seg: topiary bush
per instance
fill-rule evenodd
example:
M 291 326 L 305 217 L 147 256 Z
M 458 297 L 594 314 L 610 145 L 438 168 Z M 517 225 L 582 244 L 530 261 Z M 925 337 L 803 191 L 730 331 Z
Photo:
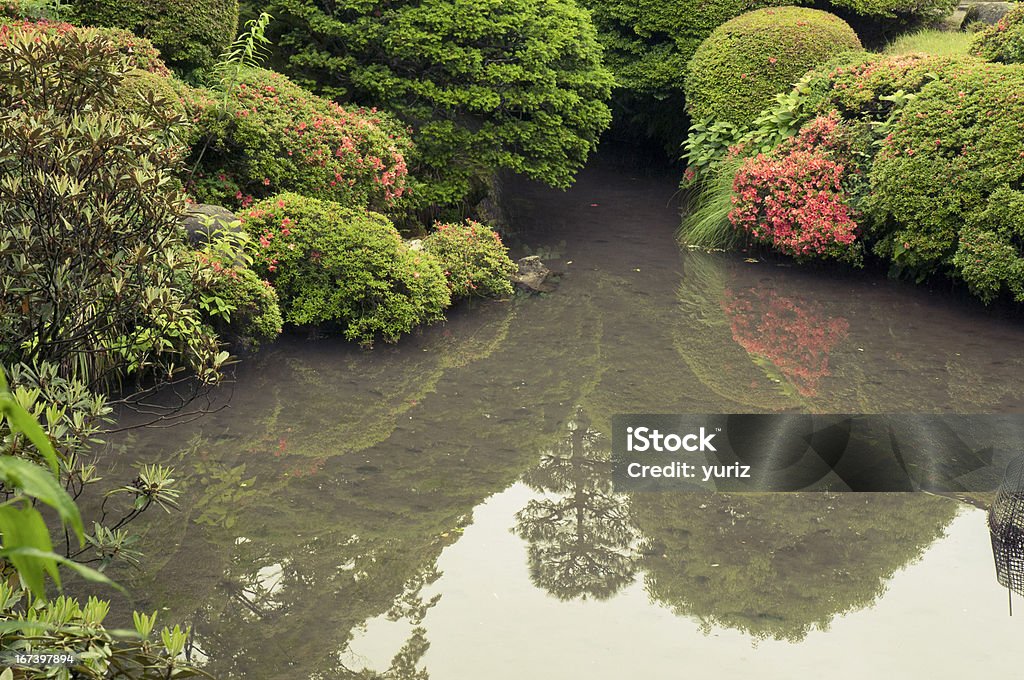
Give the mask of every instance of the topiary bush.
M 923 276 L 949 268 L 958 249 L 958 235 L 966 220 L 975 230 L 981 226 L 978 216 L 988 210 L 993 196 L 1005 196 L 1005 189 L 1017 189 L 1024 174 L 1024 67 L 981 63 L 929 82 L 895 117 L 870 172 L 871 198 L 869 203 L 878 240 L 874 252 L 892 261 L 896 269 Z M 997 224 L 986 227 L 1004 241 L 1013 228 Z M 979 282 L 982 278 L 976 270 L 970 277 Z
M 804 73 L 840 54 L 861 49 L 860 41 L 849 25 L 837 17 L 822 11 L 796 7 L 778 7 L 748 12 L 720 26 L 700 45 L 687 65 L 685 87 L 688 111 L 693 119 L 720 121 L 746 125 L 763 109 L 772 103 L 776 94 L 787 92 Z
M 437 258 L 443 269 L 453 298 L 478 296 L 507 297 L 513 293 L 510 278 L 518 269 L 509 257 L 507 249 L 496 232 L 487 226 L 471 220 L 459 224 L 437 224 L 434 231 L 423 242 L 423 249 Z
M 412 199 L 425 217 L 436 218 L 448 207 L 477 202 L 490 173 L 503 168 L 560 188 L 569 186 L 611 119 L 607 104 L 613 79 L 601 62 L 601 53 L 589 15 L 571 0 L 398 0 L 392 2 L 281 0 L 264 7 L 276 18 L 269 31 L 286 72 L 301 84 L 340 101 L 353 101 L 391 111 L 413 129 L 415 151 L 408 161 L 419 184 Z
M 197 97 L 199 140 L 193 148 L 193 162 L 199 161 L 193 192 L 200 201 L 244 208 L 255 199 L 286 191 L 334 201 L 343 205 L 384 210 L 393 206 L 406 190 L 407 169 L 405 155 L 411 147 L 404 131 L 388 116 L 375 110 L 346 109 L 298 86 L 283 75 L 260 69 L 245 69 L 229 95 L 226 113 L 223 107 L 223 93 L 210 92 L 205 100 Z
M 1024 62 L 1024 5 L 1017 5 L 994 24 L 975 34 L 970 47 L 970 53 L 991 62 L 1014 64 Z
M 818 118 L 803 127 L 798 135 L 782 143 L 771 152 L 747 159 L 736 173 L 733 185 L 733 207 L 729 215 L 730 223 L 756 240 L 797 259 L 832 258 L 859 264 L 862 254 L 858 211 L 853 207 L 863 184 L 860 162 L 865 145 L 863 131 L 841 124 L 836 115 Z
M 254 269 L 269 280 L 277 291 L 286 321 L 299 325 L 333 324 L 341 327 L 346 338 L 370 346 L 378 336 L 391 343 L 418 325 L 441 319 L 451 299 L 439 262 L 429 253 L 410 251 L 390 221 L 378 214 L 292 193 L 285 193 L 254 204 L 242 217 L 246 231 L 253 239 Z
M 152 42 L 159 50 L 164 60 L 180 71 L 187 72 L 209 67 L 235 38 L 238 26 L 239 0 L 73 0 L 66 9 L 69 19 L 72 23 L 125 29 Z

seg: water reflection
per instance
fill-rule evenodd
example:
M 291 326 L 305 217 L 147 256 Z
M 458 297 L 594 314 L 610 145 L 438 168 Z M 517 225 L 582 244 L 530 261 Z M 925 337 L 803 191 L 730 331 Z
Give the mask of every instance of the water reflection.
M 801 641 L 813 630 L 827 630 L 836 616 L 871 606 L 884 591 L 887 582 L 897 570 L 914 561 L 942 532 L 958 511 L 956 501 L 919 494 L 721 494 L 637 493 L 632 500 L 634 519 L 651 544 L 642 562 L 647 590 L 653 599 L 668 606 L 679 615 L 696 618 L 705 632 L 721 627 L 737 629 L 756 639 Z
M 949 618 L 947 602 L 926 592 L 929 583 L 902 581 L 898 616 L 872 612 L 889 583 L 936 541 L 957 511 L 955 502 L 921 495 L 616 495 L 607 480 L 609 418 L 620 412 L 830 412 L 1023 410 L 1020 325 L 866 278 L 835 277 L 696 253 L 679 254 L 673 238 L 678 216 L 669 204 L 676 178 L 632 177 L 597 167 L 567 194 L 530 187 L 509 190 L 524 205 L 517 218 L 533 249 L 560 248 L 567 273 L 552 296 L 480 306 L 391 346 L 366 352 L 333 342 L 288 339 L 243 365 L 230 408 L 175 430 L 133 433 L 121 441 L 128 469 L 138 460 L 174 464 L 186 485 L 182 515 L 148 525 L 145 573 L 116 575 L 142 598 L 131 605 L 193 626 L 208 669 L 217 677 L 280 678 L 473 678 L 664 676 L 707 653 L 709 675 L 748 653 L 751 639 L 808 668 L 832 652 L 886 643 L 865 633 L 822 642 L 811 633 L 864 618 L 864 630 L 885 630 L 887 639 L 925 610 L 930 622 Z M 951 563 L 991 569 L 988 554 L 971 546 Z M 657 639 L 659 654 L 623 654 L 623 641 L 638 646 Z M 934 637 L 960 639 L 966 631 L 949 626 Z M 793 678 L 790 662 L 768 677 Z M 753 344 L 771 335 L 770 348 Z
M 675 347 L 706 390 L 739 406 L 733 412 L 798 410 L 821 413 L 953 412 L 962 413 L 1024 411 L 1024 360 L 1014 348 L 1019 342 L 1019 321 L 942 294 L 846 271 L 833 274 L 786 266 L 770 261 L 749 262 L 725 255 L 686 252 L 683 279 L 677 292 L 680 321 Z
M 834 346 L 846 338 L 850 323 L 845 318 L 828 316 L 817 302 L 781 295 L 773 289 L 748 288 L 743 290 L 733 290 L 728 288 L 723 291 L 722 308 L 729 320 L 733 338 L 752 358 L 765 360 L 783 376 L 778 382 L 787 381 L 803 398 L 817 395 L 819 381 L 830 375 L 829 356 Z
M 514 532 L 527 541 L 529 571 L 534 584 L 563 601 L 581 598 L 608 599 L 633 580 L 639 555 L 640 534 L 630 521 L 627 496 L 612 492 L 609 442 L 605 435 L 591 428 L 583 409 L 578 409 L 573 420 L 568 423 L 568 432 L 552 449 L 543 453 L 539 464 L 523 474 L 523 481 L 531 488 L 546 496 L 531 500 L 516 515 Z

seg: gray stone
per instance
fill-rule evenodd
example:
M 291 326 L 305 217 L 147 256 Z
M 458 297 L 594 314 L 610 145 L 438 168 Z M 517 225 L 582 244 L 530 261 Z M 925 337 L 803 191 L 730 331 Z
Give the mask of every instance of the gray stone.
M 964 22 L 968 24 L 975 22 L 980 22 L 989 25 L 995 24 L 1011 9 L 1012 5 L 1006 2 L 965 2 L 960 4 L 959 9 L 966 12 Z
M 419 252 L 423 250 L 423 239 L 411 239 L 406 241 L 406 244 L 411 251 Z
M 188 234 L 190 243 L 194 245 L 200 245 L 207 242 L 209 233 L 218 229 L 242 232 L 237 216 L 229 210 L 221 206 L 206 204 L 192 204 L 187 208 L 185 216 L 181 219 L 181 225 Z
M 520 289 L 530 293 L 551 292 L 555 287 L 549 280 L 551 272 L 538 256 L 529 256 L 517 260 L 518 272 L 511 277 L 511 281 Z

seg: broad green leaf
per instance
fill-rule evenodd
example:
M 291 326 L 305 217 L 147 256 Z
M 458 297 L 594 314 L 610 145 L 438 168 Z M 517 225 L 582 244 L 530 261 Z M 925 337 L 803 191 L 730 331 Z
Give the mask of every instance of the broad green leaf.
M 121 586 L 99 571 L 58 554 L 27 547 L 0 549 L 0 558 L 10 559 L 12 557 L 34 557 L 40 559 L 50 560 L 73 571 L 86 580 L 103 584 L 114 588 L 127 595 L 127 591 Z
M 0 556 L 11 562 L 26 585 L 37 598 L 46 599 L 44 571 L 49 573 L 58 587 L 60 587 L 60 577 L 54 561 L 44 556 L 52 554 L 52 543 L 44 520 L 38 511 L 31 507 L 16 508 L 11 506 L 0 507 L 0 536 L 3 542 Z
M 0 408 L 8 421 L 12 430 L 24 434 L 47 461 L 54 475 L 59 474 L 59 462 L 52 444 L 38 421 L 11 398 L 8 393 L 0 393 Z
M 55 509 L 63 522 L 73 529 L 81 544 L 84 540 L 84 528 L 78 508 L 73 499 L 45 469 L 28 461 L 12 456 L 0 456 L 0 478 L 7 486 L 19 489 L 24 493 L 45 503 Z

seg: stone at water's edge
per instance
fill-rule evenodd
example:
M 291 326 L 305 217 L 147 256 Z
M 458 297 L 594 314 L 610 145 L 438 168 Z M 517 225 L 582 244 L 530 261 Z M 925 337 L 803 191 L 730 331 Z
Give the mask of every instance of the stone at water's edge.
M 241 232 L 241 228 L 237 223 L 238 219 L 236 215 L 229 210 L 221 206 L 209 204 L 191 204 L 187 209 L 185 215 L 181 221 L 181 225 L 187 233 L 190 243 L 194 245 L 201 245 L 207 241 L 208 231 L 222 229 Z M 213 218 L 212 228 L 207 226 L 207 218 Z
M 549 280 L 552 271 L 541 261 L 540 256 L 528 256 L 517 261 L 518 273 L 511 276 L 511 281 L 520 289 L 531 293 L 550 292 L 554 290 L 554 286 Z

